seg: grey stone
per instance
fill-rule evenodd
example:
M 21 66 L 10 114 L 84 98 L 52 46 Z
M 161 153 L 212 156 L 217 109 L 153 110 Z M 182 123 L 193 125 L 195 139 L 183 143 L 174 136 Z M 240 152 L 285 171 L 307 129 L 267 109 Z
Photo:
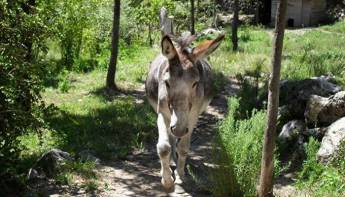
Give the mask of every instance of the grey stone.
M 38 178 L 46 178 L 44 177 L 52 178 L 60 169 L 67 161 L 72 161 L 73 159 L 70 154 L 61 150 L 57 149 L 53 149 L 45 153 L 38 159 L 34 165 L 29 171 L 27 177 L 30 180 Z
M 303 135 L 307 137 L 313 137 L 321 141 L 324 136 L 326 131 L 327 131 L 327 127 L 318 127 L 320 128 L 315 128 L 307 129 L 302 132 Z
M 301 80 L 282 80 L 280 83 L 280 97 L 279 101 L 280 105 L 278 113 L 278 121 L 279 123 L 278 128 L 278 132 L 282 127 L 282 126 L 290 120 L 297 119 L 305 119 L 305 112 L 307 104 L 312 95 L 315 95 L 324 97 L 328 97 L 337 93 L 343 89 L 334 83 L 334 78 L 327 76 L 322 76 Z M 267 98 L 267 91 L 260 96 L 260 101 L 263 103 Z
M 284 143 L 289 141 L 293 141 L 297 139 L 300 134 L 302 133 L 305 128 L 305 125 L 303 121 L 299 120 L 293 120 L 291 121 L 290 121 L 283 126 L 282 130 L 279 135 L 278 138 L 278 140 Z
M 331 161 L 336 153 L 338 151 L 341 144 L 345 139 L 345 117 L 343 117 L 335 122 L 329 126 L 321 143 L 321 146 L 317 153 L 317 158 L 319 162 L 323 163 L 327 163 Z
M 81 151 L 78 155 L 81 161 L 86 162 L 84 161 L 89 161 L 93 162 L 98 165 L 99 163 L 100 165 L 101 160 L 97 157 L 93 155 L 96 154 L 92 151 L 86 150 L 82 151 Z
M 216 19 L 217 26 L 219 25 L 224 27 L 231 24 L 233 19 L 233 14 L 217 14 Z M 254 22 L 255 18 L 255 16 L 253 15 L 239 15 L 239 23 L 241 24 L 243 23 L 248 24 L 252 24 Z
M 203 30 L 201 33 L 201 35 L 210 35 L 208 34 L 218 35 L 222 33 L 222 32 L 216 29 L 212 28 L 210 28 Z
M 324 124 L 328 125 L 340 118 L 345 116 L 345 91 L 341 91 L 332 96 L 327 98 L 315 95 L 312 95 L 308 101 L 306 108 L 305 115 L 306 119 L 309 123 L 316 124 Z

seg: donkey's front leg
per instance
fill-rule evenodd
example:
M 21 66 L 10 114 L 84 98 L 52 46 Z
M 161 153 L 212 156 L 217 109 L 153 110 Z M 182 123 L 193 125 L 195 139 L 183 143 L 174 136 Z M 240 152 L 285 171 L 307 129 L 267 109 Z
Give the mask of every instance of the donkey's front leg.
M 159 135 L 157 146 L 157 151 L 160 158 L 161 166 L 161 174 L 162 178 L 161 182 L 162 182 L 164 188 L 168 190 L 172 189 L 174 185 L 174 181 L 172 177 L 172 172 L 170 168 L 170 158 L 172 150 L 172 148 L 169 142 L 169 135 L 168 130 L 166 125 L 168 125 L 164 119 L 163 115 L 159 112 L 157 122 L 158 127 Z
M 177 167 L 175 175 L 176 175 L 176 179 L 175 182 L 178 183 L 182 183 L 183 180 L 185 176 L 185 168 L 186 160 L 190 147 L 190 143 L 192 132 L 189 132 L 189 133 L 182 137 L 178 143 L 177 146 L 178 159 L 177 163 Z

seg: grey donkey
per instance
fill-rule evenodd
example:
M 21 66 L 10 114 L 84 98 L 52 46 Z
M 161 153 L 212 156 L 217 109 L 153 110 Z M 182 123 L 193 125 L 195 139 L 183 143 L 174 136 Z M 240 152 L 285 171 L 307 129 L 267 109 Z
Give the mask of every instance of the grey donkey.
M 157 122 L 159 136 L 157 146 L 157 150 L 161 164 L 161 181 L 165 190 L 171 190 L 174 186 L 174 180 L 172 176 L 172 171 L 170 167 L 170 159 L 177 153 L 175 177 L 175 183 L 181 184 L 185 177 L 185 164 L 188 152 L 190 148 L 190 143 L 192 132 L 197 123 L 198 117 L 208 107 L 213 95 L 213 80 L 211 66 L 204 58 L 213 52 L 220 44 L 224 38 L 224 35 L 220 35 L 216 39 L 205 41 L 193 48 L 188 47 L 196 37 L 192 36 L 179 40 L 179 46 L 175 47 L 169 36 L 164 36 L 161 42 L 161 54 L 157 56 L 151 64 L 145 87 L 148 100 L 158 115 Z

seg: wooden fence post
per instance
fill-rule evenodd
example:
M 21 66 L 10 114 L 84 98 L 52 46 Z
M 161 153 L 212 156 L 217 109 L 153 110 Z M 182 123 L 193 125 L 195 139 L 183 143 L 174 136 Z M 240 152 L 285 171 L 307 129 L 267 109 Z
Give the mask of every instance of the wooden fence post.
M 160 11 L 160 22 L 161 32 L 162 36 L 167 35 L 173 35 L 173 18 L 172 16 L 168 16 L 168 12 L 166 8 L 162 7 Z

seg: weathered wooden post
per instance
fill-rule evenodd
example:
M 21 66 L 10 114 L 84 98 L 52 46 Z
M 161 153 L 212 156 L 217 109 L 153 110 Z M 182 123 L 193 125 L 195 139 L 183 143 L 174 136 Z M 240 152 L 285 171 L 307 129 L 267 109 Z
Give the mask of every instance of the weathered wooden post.
M 173 16 L 168 16 L 168 12 L 166 8 L 164 7 L 162 7 L 160 11 L 160 22 L 161 32 L 162 36 L 167 35 L 173 35 Z
M 271 68 L 271 75 L 269 80 L 269 84 L 268 88 L 269 92 L 268 98 L 266 130 L 265 129 L 261 166 L 260 185 L 259 192 L 259 197 L 269 197 L 273 196 L 273 186 L 274 154 L 276 133 L 277 115 L 279 104 L 280 73 L 282 56 L 283 44 L 286 21 L 285 19 L 287 6 L 287 0 L 279 0 L 278 4 L 273 41 L 273 48 Z

